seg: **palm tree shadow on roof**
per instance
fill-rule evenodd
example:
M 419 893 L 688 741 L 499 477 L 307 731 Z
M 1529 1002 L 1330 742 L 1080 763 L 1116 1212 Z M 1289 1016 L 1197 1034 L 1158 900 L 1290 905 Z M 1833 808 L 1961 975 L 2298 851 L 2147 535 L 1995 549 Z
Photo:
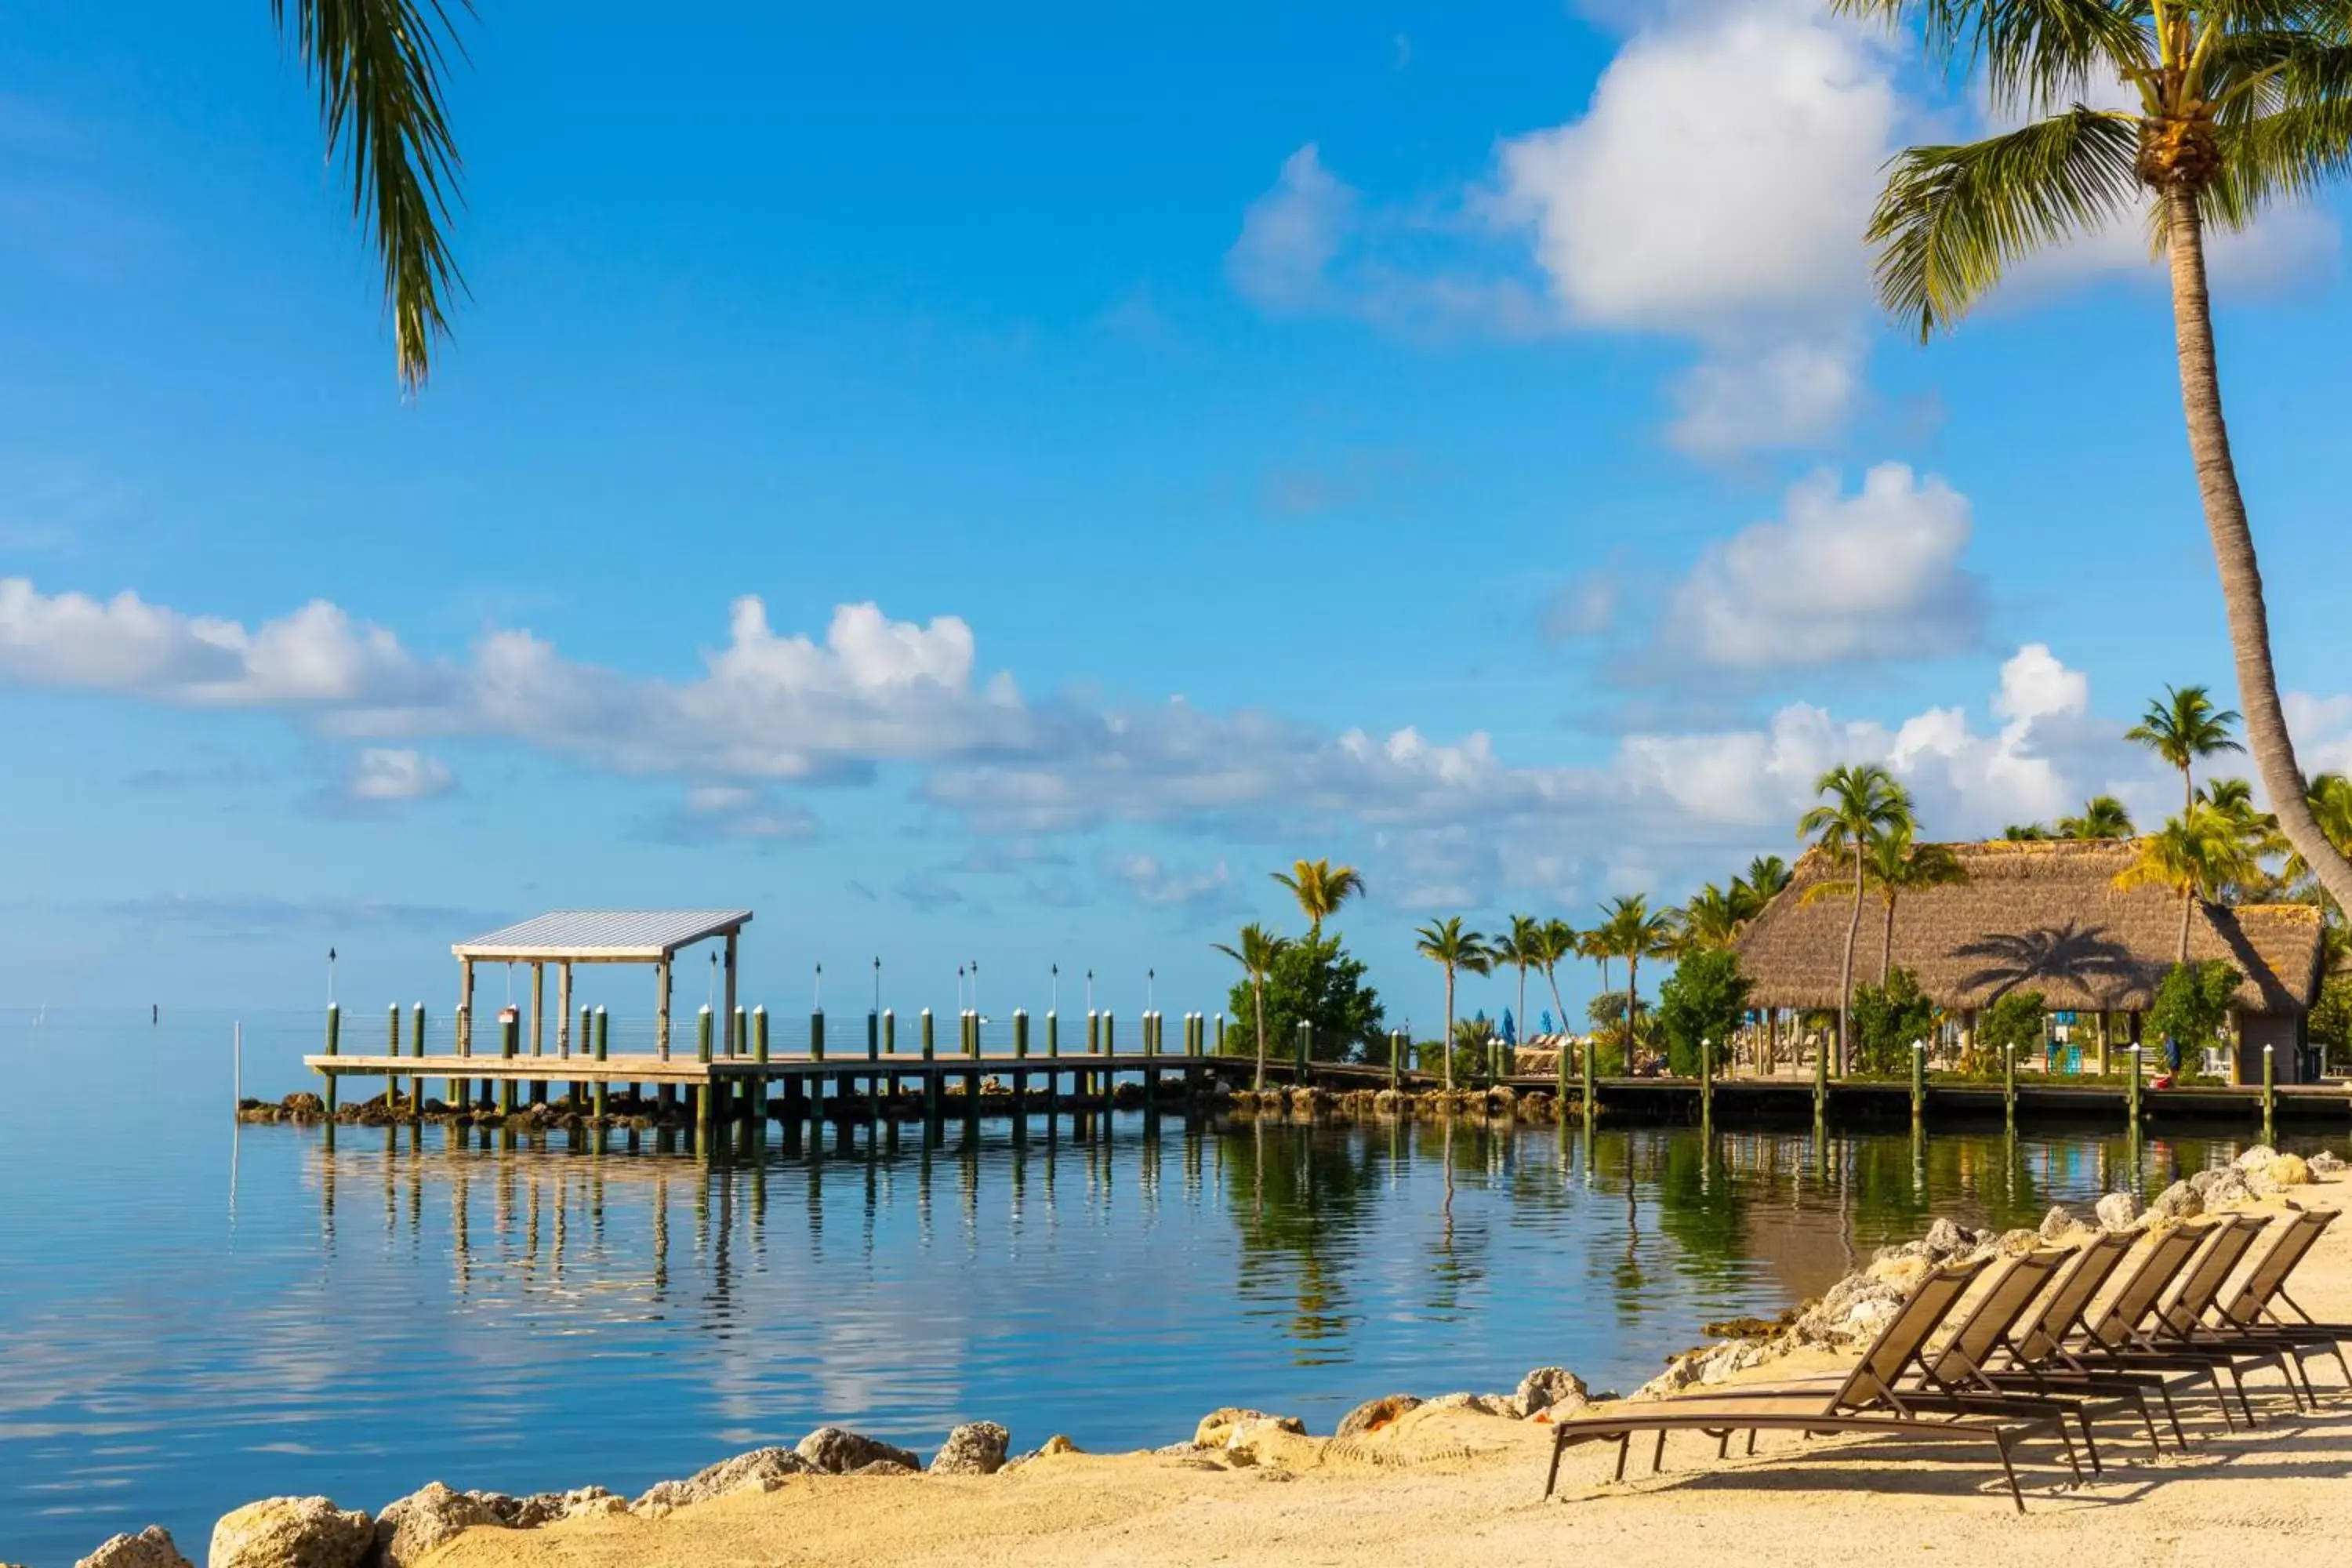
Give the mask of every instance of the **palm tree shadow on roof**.
M 1991 932 L 1953 949 L 1956 957 L 1979 961 L 1979 966 L 1962 975 L 1961 989 L 1969 994 L 1988 990 L 1986 1005 L 2033 981 L 2071 985 L 2090 997 L 2113 1002 L 2146 984 L 2139 962 L 2127 946 L 2107 935 L 2107 928 L 2069 921 L 2062 925 L 2047 925 L 2015 933 Z

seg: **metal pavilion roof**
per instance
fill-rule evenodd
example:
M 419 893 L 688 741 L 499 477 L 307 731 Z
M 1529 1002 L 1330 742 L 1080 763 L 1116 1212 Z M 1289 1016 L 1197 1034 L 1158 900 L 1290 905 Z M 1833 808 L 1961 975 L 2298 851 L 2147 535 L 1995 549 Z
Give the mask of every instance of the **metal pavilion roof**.
M 452 945 L 457 958 L 482 961 L 550 961 L 660 962 L 680 948 L 700 941 L 734 932 L 753 918 L 750 910 L 555 910 Z

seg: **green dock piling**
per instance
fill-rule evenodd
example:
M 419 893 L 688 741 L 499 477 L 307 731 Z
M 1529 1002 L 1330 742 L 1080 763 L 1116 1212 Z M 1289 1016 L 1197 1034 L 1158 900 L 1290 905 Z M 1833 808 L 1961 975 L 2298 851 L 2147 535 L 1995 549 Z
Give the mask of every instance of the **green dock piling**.
M 1699 1083 L 1702 1126 L 1711 1126 L 1713 1082 L 1713 1046 L 1710 1038 L 1703 1037 L 1700 1044 Z
M 1915 1127 L 1924 1126 L 1927 1078 L 1927 1048 L 1924 1042 L 1915 1041 L 1912 1050 L 1910 1101 L 1912 1120 Z
M 593 1035 L 583 1033 L 583 1038 L 593 1039 L 593 1056 L 599 1064 L 607 1062 L 609 1055 L 609 1017 L 604 1008 L 600 1006 L 593 1010 Z M 601 1076 L 593 1086 L 593 1113 L 599 1121 L 605 1120 L 608 1114 L 609 1085 Z
M 2263 1141 L 2267 1143 L 2273 1140 L 2275 1096 L 2274 1047 L 2266 1044 L 2263 1048 L 2262 1095 Z
M 331 1002 L 327 1011 L 324 1053 L 331 1057 L 340 1055 L 340 1006 Z M 338 1106 L 338 1076 L 331 1070 L 325 1074 L 325 1092 L 323 1097 L 326 1115 L 331 1125 Z
M 1057 1058 L 1059 1055 L 1058 1036 L 1058 1010 L 1049 1010 L 1045 1016 L 1045 1054 L 1050 1058 Z
M 921 1059 L 926 1065 L 922 1081 L 926 1121 L 935 1124 L 940 1120 L 941 1110 L 939 1073 L 929 1066 L 935 1061 L 935 1022 L 932 1011 L 927 1007 L 919 1014 L 919 1048 Z
M 424 1004 L 420 1002 L 414 1005 L 412 1017 L 413 1027 L 414 1055 L 420 1059 L 420 1070 L 425 1051 L 426 1026 L 426 1011 Z M 421 1071 L 412 1079 L 413 1111 L 417 1118 L 422 1118 L 425 1095 L 425 1079 Z
M 2136 1045 L 2129 1048 L 2129 1076 L 2127 1083 L 2127 1116 L 2133 1137 L 2137 1137 L 2141 1122 L 2142 1072 L 2143 1047 Z
M 1588 1129 L 1596 1124 L 1600 1108 L 1597 1086 L 1597 1068 L 1595 1058 L 1597 1037 L 1577 1050 L 1581 1079 L 1581 1098 L 1582 1118 Z
M 520 1015 L 511 1007 L 501 1013 L 501 1058 L 510 1062 L 520 1055 Z M 510 1077 L 503 1079 L 500 1085 L 499 1102 L 502 1112 L 510 1116 L 517 1110 L 517 1081 Z
M 1307 1082 L 1313 1035 L 1313 1026 L 1311 1020 L 1302 1018 L 1297 1022 L 1295 1045 L 1295 1083 L 1304 1086 Z
M 2017 1089 L 2015 1046 L 2013 1041 L 2003 1046 L 2003 1097 L 2006 1129 L 2011 1132 L 2015 1131 Z
M 1029 1053 L 1029 1016 L 1025 1010 L 1016 1009 L 1013 1016 L 1013 1054 L 1016 1059 L 1025 1059 Z
M 1828 1097 L 1830 1044 L 1825 1041 L 1816 1046 L 1813 1093 L 1813 1117 L 1817 1128 L 1825 1125 Z

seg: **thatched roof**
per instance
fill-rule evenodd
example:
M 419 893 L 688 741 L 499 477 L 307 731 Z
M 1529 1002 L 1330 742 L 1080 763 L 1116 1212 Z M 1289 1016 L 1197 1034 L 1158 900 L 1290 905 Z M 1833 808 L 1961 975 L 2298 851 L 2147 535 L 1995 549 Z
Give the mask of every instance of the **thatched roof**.
M 1965 882 L 1904 892 L 1896 903 L 1894 963 L 1911 971 L 1928 997 L 1949 1009 L 1980 1008 L 2012 989 L 2039 990 L 2052 1010 L 2144 1010 L 2178 952 L 2180 902 L 2160 887 L 2117 890 L 2113 880 L 2137 855 L 2131 841 L 1996 841 L 1948 846 L 1969 875 Z M 1736 944 L 1757 1005 L 1826 1009 L 1838 1005 L 1841 954 L 1852 907 L 1845 895 L 1804 901 L 1806 889 L 1843 877 L 1846 868 L 1813 849 L 1798 860 L 1790 884 L 1745 929 Z M 2305 904 L 2200 908 L 2191 915 L 2190 958 L 2225 958 L 2247 976 L 2236 1004 L 2246 1013 L 2298 1014 L 2308 1010 L 2322 978 L 2320 910 Z M 1885 907 L 1874 890 L 1867 895 L 1853 961 L 1857 980 L 1876 980 L 1884 948 Z

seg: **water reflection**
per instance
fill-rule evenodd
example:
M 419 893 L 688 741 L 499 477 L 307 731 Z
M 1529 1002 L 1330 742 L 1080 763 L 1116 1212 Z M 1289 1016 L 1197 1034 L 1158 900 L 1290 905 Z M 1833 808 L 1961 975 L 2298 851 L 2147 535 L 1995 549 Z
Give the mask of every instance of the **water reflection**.
M 516 1491 L 594 1481 L 629 1490 L 740 1448 L 839 1420 L 922 1447 L 961 1418 L 1005 1420 L 1020 1443 L 1064 1430 L 1090 1448 L 1160 1444 L 1221 1402 L 1282 1409 L 1323 1425 L 1369 1394 L 1509 1387 L 1531 1363 L 1568 1364 L 1601 1386 L 1635 1384 L 1712 1319 L 1777 1312 L 1938 1214 L 2000 1228 L 2037 1224 L 2051 1202 L 2084 1205 L 2115 1184 L 2154 1185 L 2235 1152 L 2237 1139 L 1880 1137 L 1682 1129 L 1497 1129 L 1464 1121 L 1318 1129 L 1275 1121 L 1219 1127 L 1101 1116 L 1051 1124 L 845 1129 L 770 1138 L 714 1165 L 663 1136 L 530 1136 L 455 1128 L 345 1129 L 334 1147 L 307 1130 L 249 1127 L 223 1152 L 213 1130 L 164 1121 L 105 1162 L 65 1143 L 0 1146 L 0 1190 L 17 1223 L 0 1233 L 0 1556 L 46 1565 L 71 1562 L 112 1531 L 160 1521 L 188 1540 L 257 1491 L 325 1491 L 372 1507 L 433 1478 Z M 79 1204 L 37 1201 L 69 1170 Z

